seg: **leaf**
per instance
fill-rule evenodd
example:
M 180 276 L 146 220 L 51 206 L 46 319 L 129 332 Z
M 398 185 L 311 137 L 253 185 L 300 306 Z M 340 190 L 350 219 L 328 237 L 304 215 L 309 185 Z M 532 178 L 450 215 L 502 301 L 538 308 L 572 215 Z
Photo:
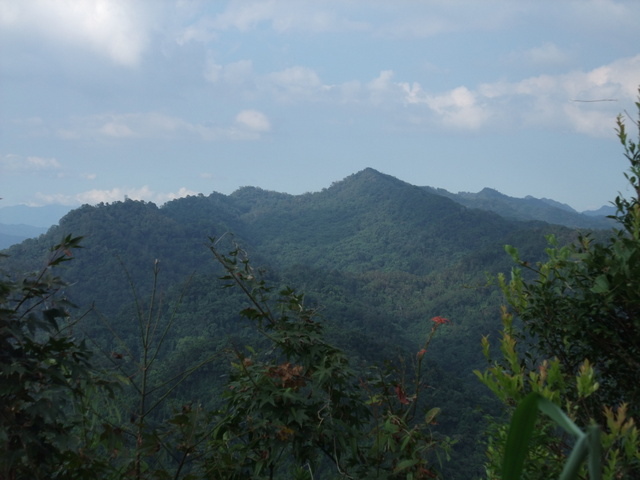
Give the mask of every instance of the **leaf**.
M 518 249 L 515 247 L 511 245 L 505 245 L 504 248 L 506 252 L 509 256 L 511 256 L 514 261 L 518 262 L 520 261 Z
M 599 276 L 594 279 L 594 285 L 591 289 L 591 292 L 598 294 L 599 293 L 607 293 L 610 289 L 609 283 L 607 278 L 604 274 Z
M 441 409 L 438 407 L 434 407 L 427 412 L 425 416 L 425 423 L 428 424 L 432 424 L 437 416 L 438 415 L 440 414 Z
M 416 459 L 406 459 L 401 461 L 397 464 L 397 465 L 394 470 L 394 473 L 397 473 L 412 467 L 420 461 Z
M 602 476 L 602 468 L 601 464 L 602 452 L 602 446 L 600 438 L 600 428 L 596 425 L 590 425 L 587 429 L 587 433 L 589 456 L 588 462 L 589 476 L 590 480 L 601 480 Z
M 581 464 L 588 455 L 587 440 L 586 435 L 582 434 L 572 450 L 570 455 L 566 462 L 561 474 L 559 480 L 572 480 L 578 478 L 578 474 Z
M 538 394 L 537 404 L 539 409 L 553 420 L 557 424 L 567 432 L 579 439 L 584 436 L 584 432 L 563 412 L 561 408 L 549 400 L 539 395 Z
M 520 478 L 527 453 L 528 444 L 532 436 L 538 412 L 538 399 L 542 397 L 536 393 L 530 393 L 520 402 L 513 415 L 509 430 L 505 449 L 503 467 L 502 471 L 504 479 L 515 480 Z

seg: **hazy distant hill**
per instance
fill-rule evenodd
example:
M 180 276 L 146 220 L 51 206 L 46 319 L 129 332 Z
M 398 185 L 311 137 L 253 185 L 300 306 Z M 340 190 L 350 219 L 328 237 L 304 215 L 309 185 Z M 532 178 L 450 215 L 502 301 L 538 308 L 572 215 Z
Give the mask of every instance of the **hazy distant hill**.
M 208 249 L 208 237 L 223 238 L 218 245 L 232 248 L 232 238 L 248 251 L 257 266 L 267 266 L 270 283 L 299 287 L 322 312 L 331 340 L 343 347 L 356 363 L 397 359 L 400 352 L 412 360 L 431 329 L 430 318 L 439 314 L 453 320 L 431 344 L 429 401 L 444 408 L 439 427 L 444 433 L 459 434 L 448 478 L 471 479 L 478 471 L 482 447 L 477 437 L 482 427 L 483 409 L 491 409 L 493 401 L 471 372 L 486 365 L 480 350 L 480 337 L 500 328 L 500 294 L 486 284 L 486 272 L 508 271 L 512 264 L 502 247 L 508 243 L 518 246 L 527 260 L 536 261 L 545 247 L 544 234 L 555 233 L 563 241 L 574 235 L 571 229 L 542 223 L 511 220 L 490 211 L 470 208 L 427 188 L 415 186 L 368 168 L 313 194 L 289 195 L 246 186 L 229 195 L 214 193 L 177 199 L 159 207 L 151 203 L 128 200 L 106 205 L 84 206 L 68 213 L 44 235 L 8 248 L 9 258 L 2 262 L 13 271 L 25 271 L 40 266 L 48 248 L 67 234 L 82 235 L 84 248 L 77 251 L 73 262 L 65 263 L 63 274 L 73 283 L 64 294 L 83 307 L 94 304 L 123 339 L 133 342 L 137 331 L 131 293 L 132 285 L 141 297 L 146 299 L 153 281 L 153 266 L 160 261 L 159 285 L 165 305 L 183 304 L 166 344 L 176 347 L 198 341 L 212 352 L 222 352 L 230 343 L 245 345 L 259 340 L 250 336 L 238 315 L 240 297 L 228 289 L 220 289 L 219 272 Z M 223 363 L 205 378 L 194 378 L 189 385 L 189 393 L 209 402 L 217 396 L 215 389 L 228 367 Z M 83 330 L 110 352 L 112 332 L 90 316 L 84 320 Z M 170 353 L 158 361 L 171 363 Z
M 60 218 L 70 211 L 73 207 L 61 205 L 51 205 L 35 207 L 24 205 L 16 205 L 14 206 L 0 206 L 0 224 L 13 225 L 26 225 L 47 228 L 52 225 L 57 224 Z
M 536 220 L 554 224 L 562 225 L 573 228 L 590 229 L 606 229 L 613 226 L 613 221 L 605 217 L 612 214 L 611 207 L 603 207 L 597 211 L 580 213 L 569 206 L 553 200 L 544 198 L 540 199 L 529 196 L 522 198 L 510 197 L 490 188 L 486 188 L 477 193 L 460 192 L 455 194 L 439 188 L 425 187 L 429 191 L 445 196 L 465 206 L 494 212 L 506 218 L 520 220 Z
M 46 232 L 47 228 L 21 224 L 17 225 L 8 225 L 0 223 L 0 249 L 8 248 L 10 246 L 21 242 L 26 239 L 38 236 Z
M 584 215 L 593 216 L 601 216 L 599 217 L 614 215 L 616 212 L 616 208 L 612 205 L 605 205 L 596 210 L 590 210 L 582 212 Z
M 58 223 L 59 219 L 69 211 L 71 207 L 59 205 L 54 205 L 39 207 L 32 207 L 24 205 L 0 207 L 0 249 L 3 249 L 29 238 L 35 237 L 46 232 L 50 226 Z

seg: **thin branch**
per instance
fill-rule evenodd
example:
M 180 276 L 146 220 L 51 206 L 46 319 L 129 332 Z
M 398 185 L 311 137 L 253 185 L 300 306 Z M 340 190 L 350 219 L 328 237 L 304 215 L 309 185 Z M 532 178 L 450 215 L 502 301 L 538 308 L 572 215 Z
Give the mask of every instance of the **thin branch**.
M 604 99 L 585 100 L 583 99 L 572 99 L 573 102 L 587 103 L 606 102 L 617 102 L 618 100 L 619 99 L 614 99 L 606 98 Z

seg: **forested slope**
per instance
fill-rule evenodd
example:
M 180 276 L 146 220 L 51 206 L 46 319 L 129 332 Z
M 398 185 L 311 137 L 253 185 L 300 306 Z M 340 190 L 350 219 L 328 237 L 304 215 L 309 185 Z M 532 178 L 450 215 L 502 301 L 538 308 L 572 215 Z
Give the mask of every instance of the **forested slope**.
M 230 246 L 233 240 L 249 253 L 255 265 L 263 265 L 273 283 L 293 286 L 306 293 L 308 303 L 319 308 L 332 341 L 347 351 L 356 364 L 395 362 L 404 355 L 409 366 L 431 328 L 428 319 L 441 314 L 453 322 L 434 342 L 428 363 L 429 401 L 443 408 L 440 429 L 457 437 L 448 478 L 468 478 L 480 467 L 482 446 L 477 438 L 482 428 L 482 409 L 492 409 L 492 400 L 470 372 L 484 365 L 479 345 L 481 336 L 498 330 L 500 294 L 486 282 L 486 274 L 509 270 L 511 263 L 503 249 L 503 244 L 517 244 L 525 257 L 535 260 L 545 248 L 544 234 L 554 232 L 561 240 L 573 237 L 572 230 L 543 224 L 507 220 L 494 213 L 470 209 L 444 197 L 367 168 L 319 192 L 293 196 L 245 186 L 229 196 L 216 193 L 178 199 L 159 207 L 150 203 L 128 200 L 107 205 L 84 206 L 69 213 L 45 235 L 8 249 L 8 269 L 22 272 L 38 266 L 42 252 L 68 234 L 83 236 L 82 246 L 63 273 L 72 284 L 64 294 L 81 307 L 95 306 L 79 327 L 104 352 L 119 351 L 115 334 L 126 343 L 135 344 L 134 289 L 143 304 L 152 289 L 154 268 L 158 268 L 158 283 L 166 312 L 176 306 L 175 323 L 161 357 L 167 376 L 190 362 L 229 347 L 261 342 L 250 334 L 237 314 L 243 303 L 239 295 L 220 288 L 221 270 L 216 266 L 207 247 L 211 236 Z M 223 360 L 185 382 L 175 396 L 214 403 L 228 365 Z

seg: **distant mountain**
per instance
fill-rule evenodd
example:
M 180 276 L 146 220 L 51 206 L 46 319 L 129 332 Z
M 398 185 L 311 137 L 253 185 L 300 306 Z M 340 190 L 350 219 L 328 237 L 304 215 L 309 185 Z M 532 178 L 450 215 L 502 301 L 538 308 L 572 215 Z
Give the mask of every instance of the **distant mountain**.
M 455 194 L 439 188 L 423 187 L 429 191 L 449 198 L 467 207 L 494 212 L 508 219 L 530 221 L 534 220 L 581 229 L 607 229 L 613 226 L 613 221 L 606 218 L 608 207 L 602 207 L 599 211 L 579 213 L 568 205 L 549 199 L 544 198 L 540 199 L 529 196 L 522 198 L 516 198 L 505 195 L 491 188 L 485 188 L 477 193 L 460 192 Z
M 24 225 L 47 228 L 57 223 L 64 215 L 70 211 L 73 207 L 61 205 L 50 205 L 37 207 L 33 207 L 25 205 L 10 206 L 0 207 L 0 224 L 11 225 Z
M 537 199 L 534 197 L 529 195 L 523 198 L 526 200 L 535 200 L 533 201 L 539 200 L 553 207 L 572 213 L 579 213 L 569 205 L 560 202 L 554 201 L 556 200 L 545 198 Z
M 597 216 L 604 217 L 608 216 L 615 215 L 617 209 L 612 205 L 605 205 L 596 210 L 590 210 L 582 212 L 584 215 L 591 216 Z
M 8 248 L 10 246 L 21 242 L 26 239 L 36 237 L 46 232 L 47 228 L 21 224 L 19 225 L 10 225 L 0 224 L 0 249 Z
M 38 207 L 32 207 L 24 205 L 0 207 L 0 249 L 8 248 L 12 245 L 19 243 L 26 239 L 36 237 L 46 232 L 50 226 L 57 224 L 60 219 L 73 208 L 72 207 L 60 205 L 53 205 Z

